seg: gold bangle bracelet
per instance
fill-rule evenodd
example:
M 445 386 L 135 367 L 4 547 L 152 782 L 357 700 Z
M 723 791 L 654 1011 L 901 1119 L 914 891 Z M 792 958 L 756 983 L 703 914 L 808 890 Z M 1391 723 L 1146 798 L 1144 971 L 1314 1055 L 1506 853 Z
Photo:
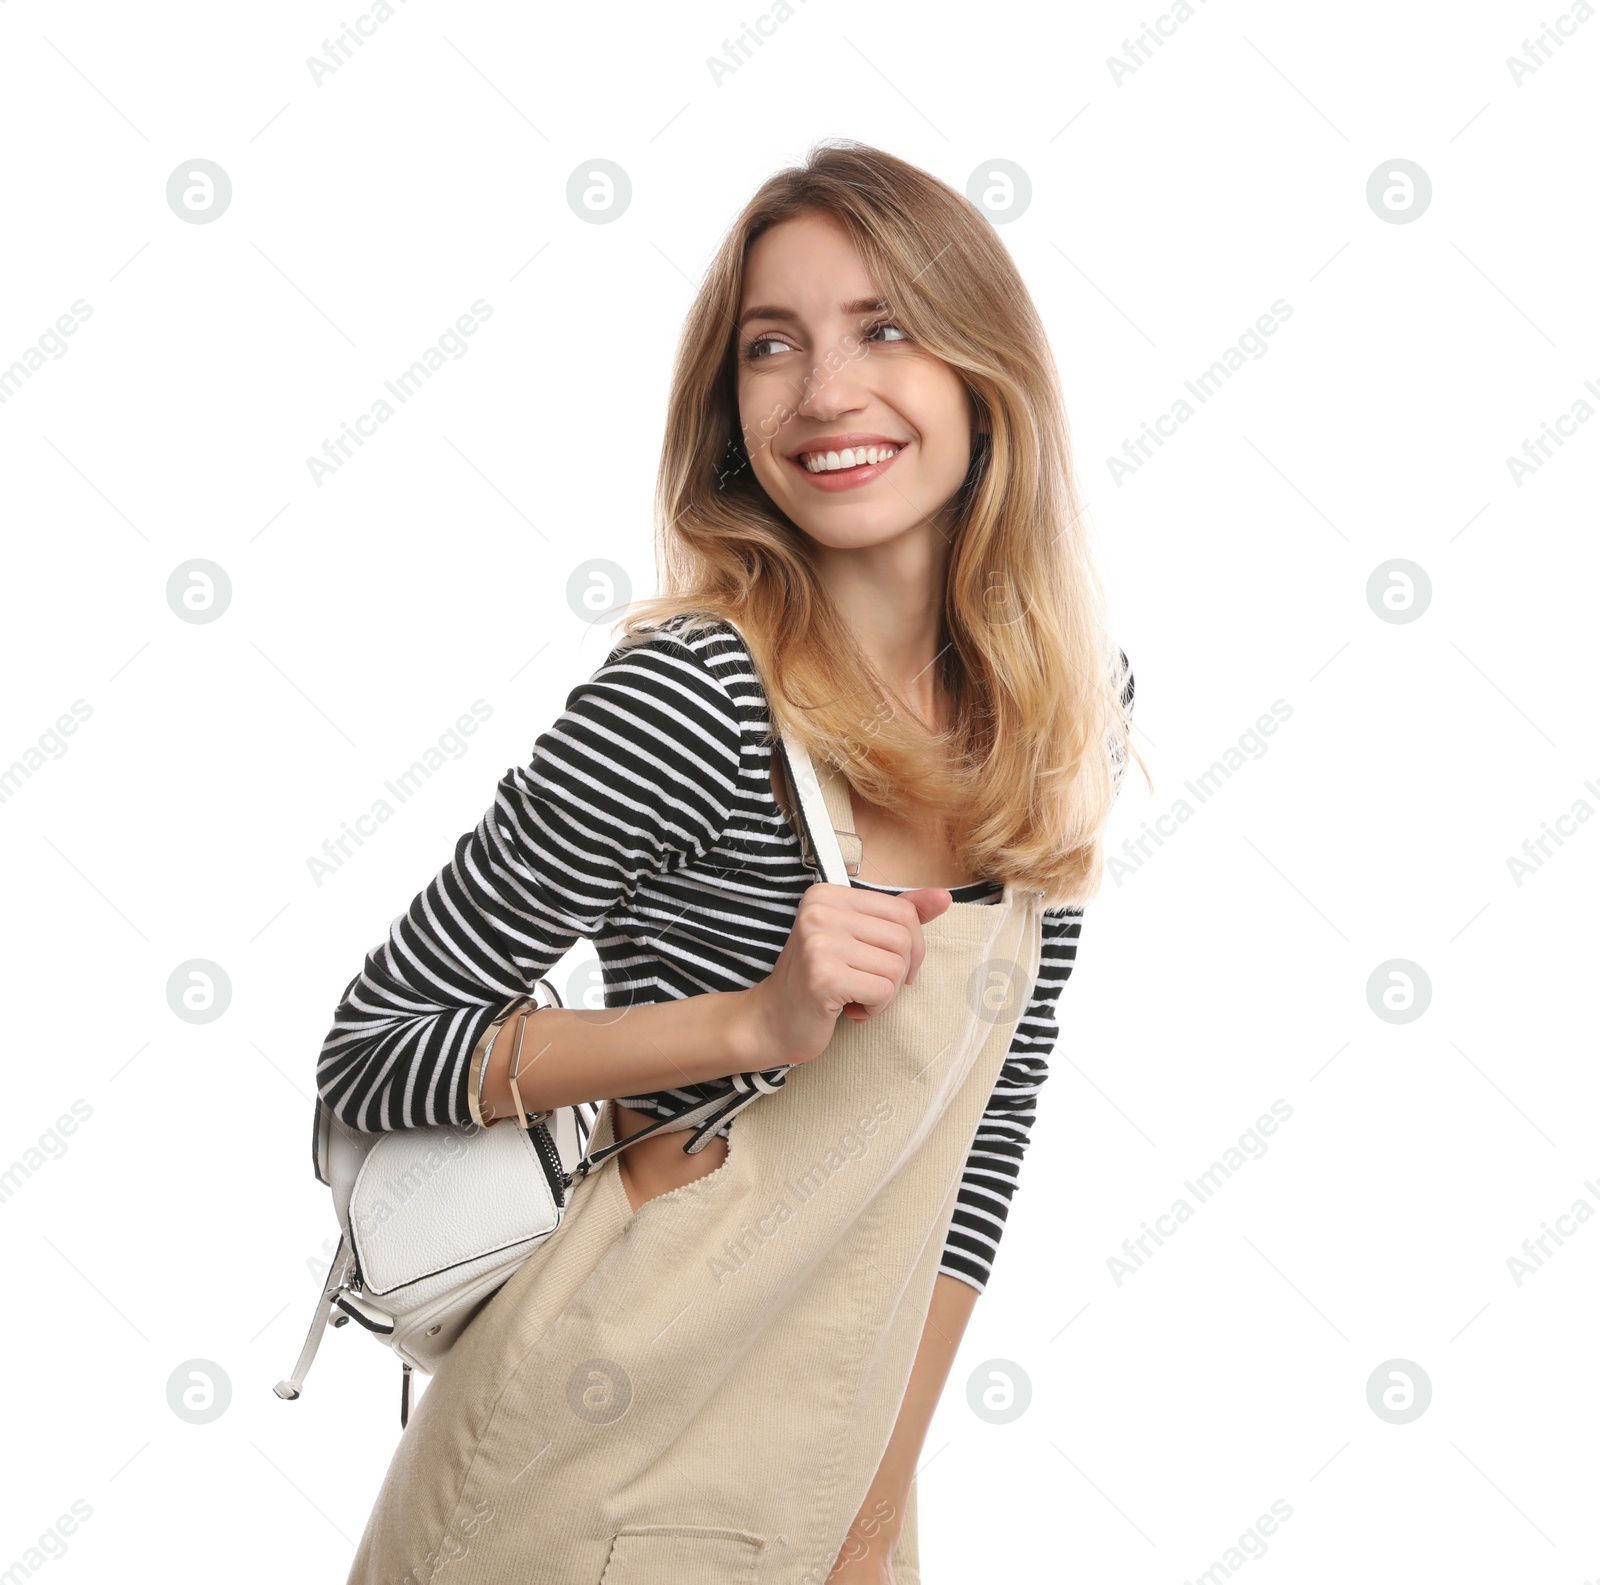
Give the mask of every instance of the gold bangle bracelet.
M 526 997 L 518 996 L 510 999 L 500 1010 L 478 1039 L 470 1061 L 468 1079 L 468 1109 L 473 1122 L 482 1128 L 499 1119 L 485 1117 L 483 1110 L 483 1090 L 487 1075 L 487 1059 L 500 1030 L 519 1005 L 526 1002 Z
M 508 1075 L 508 1082 L 521 1126 L 525 1131 L 529 1126 L 529 1117 L 517 1082 L 521 1070 L 522 1048 L 528 1014 L 542 1009 L 536 1005 L 524 1005 L 518 1014 L 517 1036 Z M 539 1118 L 549 1116 L 547 1112 L 538 1114 Z

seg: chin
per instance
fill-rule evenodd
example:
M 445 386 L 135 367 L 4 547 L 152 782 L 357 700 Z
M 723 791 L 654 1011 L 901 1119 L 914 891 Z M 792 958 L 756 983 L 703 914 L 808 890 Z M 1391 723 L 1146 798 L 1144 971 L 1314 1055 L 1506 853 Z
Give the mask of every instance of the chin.
M 808 538 L 817 544 L 832 550 L 856 550 L 869 548 L 889 542 L 901 536 L 911 527 L 911 523 L 887 525 L 877 523 L 852 527 L 835 522 L 825 525 L 812 525 L 790 513 L 790 518 Z

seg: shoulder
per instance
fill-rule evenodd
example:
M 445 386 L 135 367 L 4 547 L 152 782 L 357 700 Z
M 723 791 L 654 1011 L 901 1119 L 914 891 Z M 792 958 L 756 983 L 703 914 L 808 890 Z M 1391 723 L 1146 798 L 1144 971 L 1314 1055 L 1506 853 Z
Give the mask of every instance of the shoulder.
M 681 615 L 620 638 L 591 677 L 574 688 L 567 702 L 570 710 L 585 696 L 597 692 L 632 700 L 641 707 L 705 713 L 735 721 L 738 714 L 719 654 L 719 636 L 714 630 Z
M 768 699 L 743 635 L 734 623 L 715 615 L 683 613 L 628 636 L 608 656 L 607 667 L 621 667 L 626 672 L 674 669 L 686 685 L 718 698 L 724 711 L 747 732 L 759 737 L 767 726 Z
M 559 717 L 535 744 L 535 765 L 555 759 L 592 780 L 624 778 L 640 787 L 686 779 L 731 787 L 737 779 L 742 752 L 740 714 L 727 687 L 693 636 L 665 626 L 625 636 L 616 642 L 593 673 L 570 689 Z
M 568 691 L 563 712 L 536 740 L 530 763 L 509 773 L 510 792 L 542 804 L 541 822 L 548 826 L 557 807 L 570 818 L 604 825 L 607 844 L 632 842 L 656 854 L 678 851 L 704 856 L 725 828 L 741 784 L 744 739 L 739 710 L 700 636 L 674 622 L 620 637 L 593 673 Z
M 1068 939 L 1076 939 L 1081 932 L 1084 916 L 1084 910 L 1081 904 L 1053 905 L 1040 911 L 1044 937 L 1047 942 Z

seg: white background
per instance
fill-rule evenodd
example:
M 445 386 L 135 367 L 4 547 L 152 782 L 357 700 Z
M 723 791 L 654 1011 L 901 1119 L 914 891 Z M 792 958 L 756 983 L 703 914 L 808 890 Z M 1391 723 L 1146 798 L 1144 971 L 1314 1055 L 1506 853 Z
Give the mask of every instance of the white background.
M 1519 1285 L 1507 1261 L 1580 1198 L 1600 1209 L 1592 975 L 1599 832 L 1583 822 L 1519 886 L 1506 861 L 1579 800 L 1600 809 L 1592 661 L 1597 423 L 1518 483 L 1506 460 L 1600 382 L 1592 147 L 1600 23 L 1526 5 L 1290 7 L 1208 0 L 1120 84 L 1106 63 L 1163 5 L 916 7 L 806 0 L 720 85 L 706 64 L 761 3 L 559 8 L 409 0 L 319 86 L 306 64 L 357 8 L 0 4 L 0 368 L 83 299 L 93 315 L 0 406 L 5 558 L 0 767 L 22 759 L 80 699 L 93 711 L 0 801 L 10 1012 L 0 1166 L 23 1160 L 76 1100 L 91 1114 L 0 1199 L 7 1369 L 0 1572 L 79 1500 L 90 1508 L 47 1579 L 341 1580 L 397 1437 L 395 1361 L 352 1327 L 330 1335 L 300 1403 L 271 1395 L 300 1346 L 333 1213 L 308 1159 L 314 1059 L 342 989 L 611 643 L 567 601 L 574 569 L 603 557 L 653 592 L 650 510 L 670 358 L 698 276 L 749 193 L 819 137 L 860 137 L 966 188 L 996 158 L 1029 174 L 1032 204 L 999 228 L 1049 326 L 1154 793 L 1132 766 L 1109 835 L 1113 853 L 1185 798 L 1195 814 L 1124 864 L 1090 907 L 1020 1195 L 927 1443 L 920 1485 L 925 1579 L 1195 1581 L 1278 1500 L 1290 1507 L 1247 1579 L 1571 1582 L 1598 1576 L 1595 1323 L 1600 1226 L 1584 1221 Z M 305 462 L 480 298 L 494 310 L 467 348 L 320 486 Z M 1272 339 L 1143 468 L 1117 483 L 1107 462 L 1279 298 L 1293 309 Z M 493 713 L 464 750 L 320 886 L 307 862 L 479 698 Z M 1293 1117 L 1129 1277 L 1107 1263 L 1278 1100 Z M 568 176 L 599 157 L 629 173 L 633 201 L 613 224 L 584 224 L 566 203 Z M 185 224 L 165 202 L 169 175 L 199 158 L 228 172 L 232 203 L 213 223 Z M 232 987 L 225 1014 L 200 1025 L 173 1014 L 168 982 L 192 958 L 221 965 Z M 1426 213 L 1389 224 L 1366 201 L 1371 173 L 1401 158 L 1432 179 Z M 228 1411 L 198 1426 L 168 1408 L 168 1377 L 196 1358 L 227 1375 Z M 1406 624 L 1374 614 L 1367 580 L 1394 558 L 1426 570 L 1432 603 Z M 1432 1001 L 1408 1024 L 1374 1015 L 1368 978 L 1392 958 L 1424 969 Z M 167 581 L 194 559 L 226 571 L 231 603 L 209 624 L 175 615 Z M 1396 1425 L 1369 1408 L 1368 1379 L 1395 1359 L 1432 1384 L 1427 1412 Z M 1278 700 L 1293 714 L 1204 805 L 1186 790 Z M 967 1407 L 992 1360 L 1032 1394 L 1025 1414 L 997 1426 Z M 1519 85 L 1506 60 L 1558 16 L 1574 34 Z

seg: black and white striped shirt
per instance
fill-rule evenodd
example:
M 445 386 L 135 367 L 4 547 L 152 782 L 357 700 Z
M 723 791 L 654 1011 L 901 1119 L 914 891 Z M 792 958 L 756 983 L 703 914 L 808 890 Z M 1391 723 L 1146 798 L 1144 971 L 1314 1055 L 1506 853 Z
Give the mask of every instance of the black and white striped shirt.
M 469 1058 L 479 1037 L 508 998 L 529 993 L 580 936 L 592 939 L 610 1007 L 753 987 L 771 974 L 813 873 L 801 863 L 798 838 L 771 795 L 767 700 L 743 641 L 727 623 L 693 623 L 680 616 L 657 626 L 646 642 L 614 650 L 593 676 L 570 692 L 562 715 L 536 739 L 530 763 L 507 770 L 483 819 L 456 842 L 453 860 L 416 896 L 344 991 L 316 1065 L 319 1093 L 345 1123 L 368 1131 L 466 1123 Z M 1045 910 L 1041 968 L 969 1154 L 940 1269 L 981 1290 L 987 1282 L 1036 1114 L 1037 1096 L 1057 1034 L 1056 1001 L 1073 967 L 1082 909 Z M 662 1116 L 717 1093 L 716 1084 L 695 1084 L 618 1101 Z M 999 894 L 997 883 L 980 882 L 952 890 L 960 902 Z

